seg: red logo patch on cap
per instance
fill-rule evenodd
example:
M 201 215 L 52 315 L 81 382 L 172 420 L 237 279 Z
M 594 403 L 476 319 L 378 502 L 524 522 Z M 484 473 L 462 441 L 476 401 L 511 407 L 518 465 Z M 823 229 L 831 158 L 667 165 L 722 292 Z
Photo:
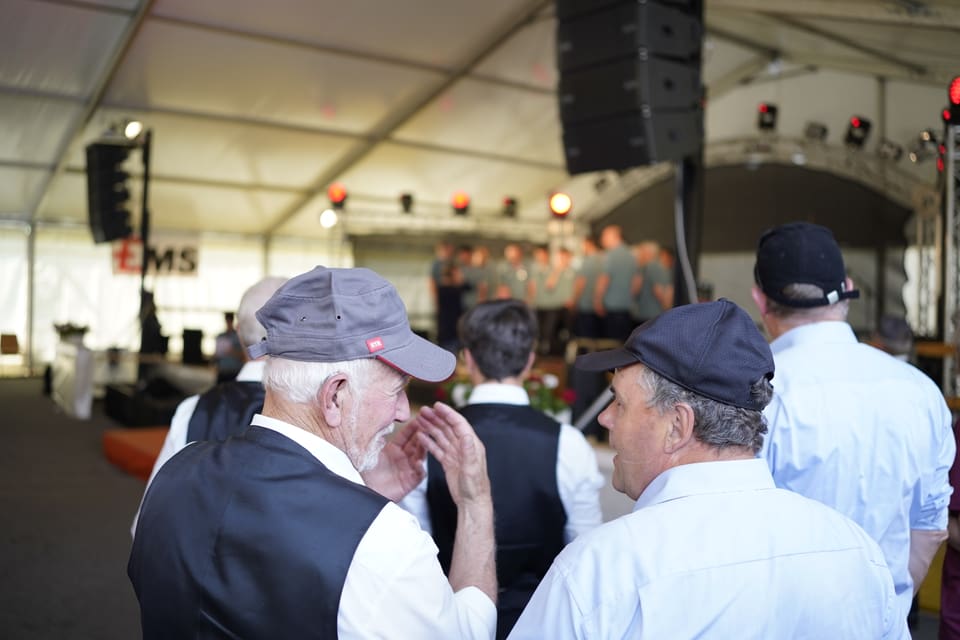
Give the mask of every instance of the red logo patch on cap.
M 365 341 L 368 349 L 370 353 L 374 353 L 384 349 L 385 347 L 383 340 L 379 337 L 369 339 Z

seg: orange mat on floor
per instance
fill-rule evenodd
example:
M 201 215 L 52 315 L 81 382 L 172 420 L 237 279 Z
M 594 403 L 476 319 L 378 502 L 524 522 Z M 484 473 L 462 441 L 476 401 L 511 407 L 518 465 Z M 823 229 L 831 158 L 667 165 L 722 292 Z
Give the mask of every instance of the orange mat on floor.
M 104 454 L 109 461 L 120 469 L 145 481 L 149 478 L 153 466 L 158 456 L 169 428 L 165 427 L 147 427 L 132 429 L 109 429 L 105 431 L 102 438 Z

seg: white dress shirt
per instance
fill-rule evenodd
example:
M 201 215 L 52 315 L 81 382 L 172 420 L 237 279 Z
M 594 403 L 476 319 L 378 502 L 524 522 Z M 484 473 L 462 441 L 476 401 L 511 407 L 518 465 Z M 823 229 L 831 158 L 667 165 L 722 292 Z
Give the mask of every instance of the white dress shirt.
M 765 411 L 769 427 L 761 454 L 768 462 L 777 485 L 827 504 L 856 521 L 879 543 L 894 578 L 903 617 L 907 616 L 913 595 L 913 582 L 908 569 L 910 530 L 945 530 L 951 489 L 947 476 L 955 455 L 950 413 L 937 386 L 921 371 L 859 341 L 845 322 L 820 322 L 791 329 L 771 343 L 776 369 L 773 381 L 775 396 Z
M 180 402 L 176 409 L 160 452 L 153 467 L 144 491 L 144 495 L 161 467 L 167 461 L 188 444 L 187 440 L 189 424 L 197 405 L 200 395 L 192 395 Z M 265 360 L 255 360 L 244 363 L 235 380 L 242 382 L 261 382 L 265 365 Z M 135 535 L 136 527 L 139 517 L 140 507 L 138 507 L 131 528 L 131 536 Z
M 496 627 L 496 609 L 494 603 L 477 587 L 468 587 L 454 593 L 437 560 L 437 549 L 431 537 L 420 529 L 415 518 L 391 502 L 385 506 L 362 538 L 352 559 L 343 589 L 337 618 L 338 636 L 341 640 L 356 638 L 465 639 L 493 639 Z M 251 424 L 272 430 L 294 441 L 315 456 L 329 471 L 363 486 L 363 480 L 344 453 L 323 439 L 293 425 L 257 414 Z
M 580 431 L 569 425 L 563 424 L 560 431 L 557 460 L 557 481 L 559 496 L 567 517 L 564 533 L 564 542 L 568 543 L 578 536 L 600 525 L 602 520 L 599 492 L 605 481 L 598 468 L 595 452 Z M 492 404 L 529 405 L 529 395 L 522 387 L 497 383 L 483 383 L 475 387 L 470 394 L 468 404 Z M 414 515 L 425 532 L 433 533 L 426 495 L 428 481 L 427 477 L 398 504 Z
M 558 556 L 508 638 L 512 639 L 549 640 L 578 639 L 770 639 L 785 640 L 793 638 L 909 639 L 905 618 L 900 615 L 892 580 L 878 545 L 854 522 L 817 502 L 777 488 L 763 460 L 739 460 L 681 465 L 661 473 L 640 495 L 634 511 L 576 539 Z

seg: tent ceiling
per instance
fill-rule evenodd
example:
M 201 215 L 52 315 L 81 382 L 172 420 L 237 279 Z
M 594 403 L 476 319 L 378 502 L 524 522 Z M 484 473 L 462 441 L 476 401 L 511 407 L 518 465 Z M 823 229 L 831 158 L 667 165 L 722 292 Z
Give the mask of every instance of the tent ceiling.
M 307 0 L 5 0 L 0 30 L 0 219 L 85 223 L 84 148 L 112 123 L 127 116 L 144 120 L 154 133 L 151 200 L 155 228 L 322 236 L 317 220 L 329 182 L 342 180 L 350 190 L 349 208 L 379 233 L 398 223 L 398 194 L 411 191 L 416 197 L 415 216 L 444 222 L 436 228 L 450 230 L 449 196 L 460 188 L 473 195 L 473 215 L 493 220 L 505 195 L 521 201 L 520 222 L 545 220 L 544 196 L 552 189 L 588 184 L 582 177 L 571 181 L 564 168 L 555 95 L 553 5 L 549 0 L 432 0 L 335 2 Z M 809 67 L 904 79 L 942 88 L 960 66 L 953 49 L 960 30 L 960 8 L 948 0 L 706 0 L 707 32 L 704 73 L 711 100 L 765 78 L 774 59 L 784 75 L 809 73 Z

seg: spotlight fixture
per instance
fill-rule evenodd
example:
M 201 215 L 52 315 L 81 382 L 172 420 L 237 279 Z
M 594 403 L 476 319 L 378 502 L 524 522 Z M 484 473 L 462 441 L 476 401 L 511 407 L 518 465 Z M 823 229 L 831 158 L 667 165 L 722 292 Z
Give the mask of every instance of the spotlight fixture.
M 764 102 L 758 105 L 758 113 L 757 126 L 760 131 L 768 130 L 776 130 L 778 108 L 776 105 Z
M 863 147 L 869 135 L 872 125 L 871 121 L 865 118 L 858 116 L 851 116 L 844 141 L 849 148 L 859 149 Z
M 336 182 L 328 186 L 327 194 L 330 202 L 333 209 L 338 210 L 342 210 L 345 206 L 348 195 L 346 188 L 342 183 Z
M 877 155 L 882 158 L 894 162 L 899 161 L 903 154 L 903 148 L 898 144 L 887 139 L 882 139 L 877 150 Z
M 336 225 L 338 221 L 338 215 L 334 209 L 325 209 L 320 216 L 320 224 L 322 228 L 329 229 Z
M 403 213 L 410 214 L 412 210 L 414 202 L 414 196 L 410 193 L 402 193 L 399 198 L 400 205 Z
M 828 129 L 826 125 L 820 122 L 810 121 L 805 125 L 804 134 L 806 138 L 813 141 L 822 142 L 828 137 Z
M 554 192 L 549 199 L 549 207 L 552 214 L 555 218 L 564 218 L 568 216 L 572 208 L 572 199 L 568 194 L 561 192 Z
M 137 120 L 129 120 L 124 124 L 123 131 L 124 137 L 130 140 L 134 140 L 138 138 L 145 128 L 142 122 Z
M 938 146 L 937 160 L 936 163 L 937 171 L 941 173 L 944 172 L 945 167 L 945 163 L 946 147 L 943 143 Z
M 505 197 L 503 203 L 503 210 L 502 212 L 504 217 L 515 218 L 517 213 L 517 208 L 518 204 L 516 199 L 512 197 Z
M 465 191 L 456 191 L 451 198 L 451 204 L 455 214 L 463 216 L 468 214 L 470 202 L 470 197 Z
M 930 129 L 925 129 L 920 133 L 915 141 L 910 145 L 908 157 L 912 163 L 921 163 L 937 154 L 938 150 L 937 133 Z
M 944 107 L 941 113 L 941 119 L 945 125 L 949 125 L 952 120 L 952 115 L 951 106 L 946 106 L 948 107 Z

